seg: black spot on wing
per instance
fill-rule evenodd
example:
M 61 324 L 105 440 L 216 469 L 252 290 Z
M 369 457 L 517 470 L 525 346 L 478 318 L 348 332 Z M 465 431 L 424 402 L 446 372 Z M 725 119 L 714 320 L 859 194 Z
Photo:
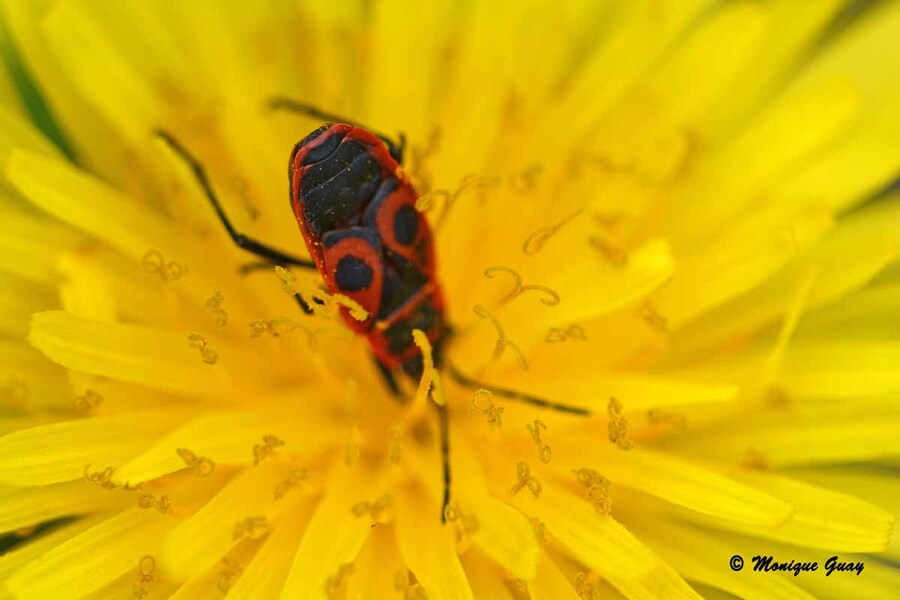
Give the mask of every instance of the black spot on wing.
M 406 246 L 412 244 L 415 239 L 419 223 L 419 216 L 416 210 L 411 206 L 407 205 L 403 205 L 395 211 L 393 223 L 394 237 L 399 244 Z
M 336 267 L 335 275 L 335 279 L 339 289 L 343 292 L 357 292 L 367 288 L 371 285 L 373 278 L 373 270 L 364 260 L 352 255 L 348 255 L 340 258 Z

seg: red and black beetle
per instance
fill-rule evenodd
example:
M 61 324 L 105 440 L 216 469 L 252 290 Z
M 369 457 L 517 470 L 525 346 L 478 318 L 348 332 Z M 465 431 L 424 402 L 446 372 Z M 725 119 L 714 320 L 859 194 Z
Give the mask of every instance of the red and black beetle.
M 422 376 L 423 358 L 411 335 L 416 328 L 424 331 L 432 346 L 435 367 L 442 368 L 464 387 L 489 389 L 494 395 L 540 407 L 588 417 L 590 410 L 471 380 L 442 359 L 442 348 L 451 331 L 445 320 L 443 292 L 437 279 L 432 233 L 426 218 L 416 208 L 417 192 L 401 168 L 404 146 L 402 134 L 398 144 L 353 122 L 289 99 L 274 99 L 270 106 L 333 122 L 314 130 L 295 146 L 288 164 L 292 207 L 313 261 L 298 258 L 237 232 L 224 211 L 201 164 L 165 130 L 156 132 L 191 168 L 234 244 L 264 260 L 265 264 L 317 269 L 329 292 L 343 294 L 360 304 L 369 315 L 360 322 L 341 309 L 348 328 L 366 337 L 387 384 L 396 396 L 400 391 L 393 374 L 399 368 L 415 380 Z M 450 475 L 447 407 L 435 402 L 440 419 L 444 488 L 441 518 L 445 522 L 450 492 Z M 295 298 L 306 313 L 313 311 L 299 294 Z
M 346 323 L 355 332 L 366 336 L 379 364 L 388 372 L 401 367 L 410 377 L 419 378 L 422 373 L 422 356 L 412 337 L 412 330 L 420 329 L 426 334 L 437 356 L 446 331 L 443 294 L 437 280 L 431 230 L 427 220 L 414 206 L 418 195 L 397 161 L 402 158 L 400 149 L 392 144 L 394 151 L 368 130 L 353 125 L 340 123 L 321 126 L 295 146 L 290 160 L 291 202 L 310 254 L 331 293 L 347 295 L 370 313 L 364 321 L 355 320 L 343 309 Z

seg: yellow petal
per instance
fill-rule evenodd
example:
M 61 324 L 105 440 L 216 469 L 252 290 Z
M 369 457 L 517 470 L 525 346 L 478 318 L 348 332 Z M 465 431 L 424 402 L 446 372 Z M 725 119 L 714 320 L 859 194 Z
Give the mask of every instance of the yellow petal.
M 642 2 L 630 3 L 611 17 L 606 34 L 587 59 L 577 79 L 535 134 L 535 138 L 544 141 L 546 154 L 553 155 L 569 145 L 615 102 L 663 52 L 671 40 L 675 38 L 708 3 L 701 1 L 686 2 L 665 2 L 661 4 Z M 664 14 L 664 19 L 655 18 Z
M 97 263 L 94 257 L 89 258 L 71 253 L 61 256 L 59 263 L 59 269 L 63 277 L 59 290 L 61 303 L 66 312 L 84 319 L 111 322 L 116 320 L 117 310 L 115 295 L 109 272 Z
M 0 486 L 0 531 L 8 532 L 49 521 L 68 515 L 82 515 L 96 513 L 129 503 L 130 499 L 119 493 L 104 490 L 86 481 L 75 482 L 36 487 L 12 487 Z
M 700 23 L 683 44 L 678 45 L 657 72 L 648 77 L 647 85 L 665 105 L 664 109 L 676 122 L 689 124 L 702 119 L 710 104 L 717 100 L 723 88 L 737 77 L 743 79 L 746 69 L 742 69 L 746 62 L 758 49 L 763 32 L 767 33 L 769 8 L 751 2 L 737 2 L 722 6 L 706 20 Z M 694 85 L 684 87 L 684 81 L 693 81 Z M 702 72 L 704 77 L 696 77 L 697 72 Z
M 890 542 L 895 517 L 885 511 L 858 498 L 774 474 L 747 470 L 734 473 L 735 478 L 762 491 L 785 500 L 795 507 L 795 511 L 785 522 L 773 528 L 768 526 L 750 527 L 738 524 L 728 524 L 723 526 L 748 534 L 800 546 L 825 549 L 838 552 L 879 552 L 885 550 Z
M 34 314 L 29 341 L 53 361 L 74 370 L 162 388 L 194 393 L 209 394 L 226 389 L 230 377 L 219 365 L 212 366 L 204 362 L 199 352 L 188 344 L 188 335 L 137 326 L 97 322 L 78 318 L 62 311 L 49 311 Z
M 0 270 L 40 284 L 56 284 L 58 279 L 56 268 L 56 261 L 59 253 L 73 248 L 82 237 L 67 227 L 51 223 L 38 219 L 22 210 L 7 208 L 11 203 L 4 200 L 0 213 L 0 264 Z
M 26 336 L 31 313 L 57 307 L 57 301 L 52 296 L 48 287 L 37 285 L 23 278 L 0 271 L 0 335 L 18 340 L 24 340 Z
M 830 142 L 850 123 L 860 109 L 860 98 L 858 88 L 844 77 L 833 78 L 786 94 L 771 104 L 753 120 L 746 125 L 741 133 L 703 162 L 683 193 L 679 195 L 678 210 L 672 212 L 669 226 L 681 241 L 696 240 L 717 235 L 719 230 L 738 219 L 771 181 L 776 181 L 781 173 L 800 163 L 818 148 Z M 708 201 L 715 196 L 715 202 Z
M 453 443 L 453 500 L 458 500 L 462 510 L 478 519 L 478 530 L 471 534 L 473 541 L 487 554 L 518 578 L 531 581 L 535 576 L 538 548 L 531 524 L 520 513 L 504 502 L 490 494 L 480 462 L 466 440 L 456 437 Z
M 278 598 L 288 574 L 298 545 L 311 515 L 311 501 L 299 502 L 296 508 L 286 513 L 283 520 L 279 521 L 273 532 L 269 535 L 234 585 L 229 589 L 228 598 L 232 600 L 249 600 L 257 598 Z
M 395 540 L 394 527 L 381 525 L 373 528 L 354 563 L 354 569 L 347 588 L 347 600 L 366 600 L 370 598 L 399 598 L 400 594 L 394 585 L 397 573 L 408 573 L 400 557 Z
M 109 120 L 115 124 L 119 132 L 137 141 L 150 133 L 152 125 L 161 122 L 159 107 L 163 105 L 147 82 L 110 41 L 108 35 L 83 7 L 75 5 L 59 5 L 54 7 L 44 21 L 45 39 L 58 60 L 64 65 L 74 83 Z M 111 88 L 117 91 L 113 94 L 107 92 Z
M 149 445 L 158 436 L 177 424 L 184 417 L 171 411 L 165 413 L 154 412 L 138 412 L 117 416 L 88 418 L 38 426 L 13 432 L 0 438 L 0 482 L 15 485 L 40 485 L 82 478 L 88 466 L 92 471 L 120 465 Z
M 536 579 L 528 584 L 528 589 L 533 600 L 575 600 L 580 597 L 575 590 L 570 582 L 546 552 L 541 552 L 538 561 Z
M 188 448 L 197 455 L 210 459 L 217 464 L 250 464 L 254 461 L 253 446 L 262 442 L 263 435 L 274 435 L 285 443 L 283 450 L 294 456 L 311 456 L 331 443 L 344 439 L 345 433 L 333 419 L 317 411 L 298 408 L 295 395 L 288 403 L 270 402 L 254 410 L 223 411 L 199 416 L 179 427 L 158 441 L 154 446 L 116 470 L 114 481 L 135 484 L 186 468 L 177 452 L 177 448 Z
M 553 465 L 568 476 L 573 469 L 597 464 L 602 475 L 613 481 L 655 496 L 697 512 L 749 526 L 775 526 L 785 522 L 793 511 L 792 505 L 751 485 L 746 485 L 724 475 L 666 453 L 634 448 L 625 453 L 612 448 L 593 452 L 590 464 L 585 463 L 584 448 L 586 444 L 577 439 L 553 444 Z
M 11 184 L 27 198 L 48 213 L 107 243 L 138 261 L 151 249 L 166 250 L 176 260 L 183 263 L 185 254 L 183 242 L 173 231 L 171 223 L 144 206 L 91 176 L 62 161 L 24 150 L 16 150 L 6 165 L 6 175 Z
M 219 562 L 206 571 L 198 574 L 179 585 L 172 595 L 168 597 L 172 600 L 220 600 L 226 590 L 230 594 L 230 584 L 233 578 L 241 575 L 240 571 L 255 555 L 261 544 L 261 540 L 245 539 L 239 543 Z
M 225 486 L 203 507 L 169 532 L 164 541 L 161 554 L 166 570 L 177 578 L 183 579 L 206 571 L 225 555 L 244 535 L 236 532 L 239 524 L 251 518 L 270 519 L 281 505 L 276 505 L 272 494 L 276 486 L 285 476 L 284 470 L 276 470 L 271 464 L 263 463 L 258 467 L 245 469 Z
M 662 289 L 655 300 L 658 310 L 667 320 L 671 328 L 675 328 L 732 298 L 758 285 L 789 260 L 808 248 L 825 234 L 832 224 L 830 213 L 821 207 L 813 207 L 794 214 L 784 214 L 777 210 L 746 221 L 720 237 L 710 245 L 679 260 L 678 273 L 666 287 Z
M 61 545 L 83 532 L 93 527 L 109 516 L 107 515 L 86 517 L 31 536 L 28 540 L 8 551 L 0 556 L 0 581 L 6 581 L 10 575 L 18 570 L 23 566 L 37 559 L 48 551 Z
M 398 514 L 402 515 L 397 524 L 397 542 L 404 561 L 419 581 L 431 600 L 473 600 L 473 594 L 456 552 L 456 546 L 452 531 L 448 528 L 442 527 L 438 518 L 438 508 L 418 486 L 406 485 L 396 489 Z
M 862 499 L 889 512 L 896 519 L 898 513 L 896 495 L 896 481 L 891 470 L 883 470 L 877 467 L 867 468 L 854 465 L 852 466 L 812 467 L 789 470 L 790 475 L 819 486 Z M 881 556 L 894 561 L 900 560 L 900 536 L 895 533 L 886 552 Z
M 815 397 L 842 398 L 886 393 L 900 389 L 900 371 L 896 367 L 900 358 L 900 343 L 893 341 L 849 341 L 796 344 L 787 351 L 782 371 L 776 380 L 777 384 L 790 394 L 805 397 Z
M 773 467 L 868 460 L 900 455 L 900 415 L 879 411 L 869 415 L 852 406 L 842 407 L 840 411 L 819 411 L 821 416 L 800 415 L 789 421 L 781 414 L 741 418 L 726 422 L 719 422 L 709 428 L 674 438 L 664 444 L 666 451 L 682 453 L 694 458 L 717 457 L 724 461 L 743 462 L 751 456 L 760 458 L 764 463 Z
M 17 403 L 22 407 L 67 407 L 71 405 L 72 392 L 65 371 L 42 355 L 36 350 L 21 342 L 0 340 L 0 380 L 13 390 L 8 392 L 7 402 L 14 407 Z
M 353 562 L 370 532 L 372 522 L 364 517 L 358 517 L 353 514 L 352 507 L 361 501 L 374 501 L 381 496 L 383 485 L 372 469 L 358 464 L 352 468 L 338 467 L 333 479 L 326 488 L 327 492 L 316 509 L 299 545 L 281 595 L 282 599 L 311 598 L 327 600 L 326 585 L 328 578 L 336 575 L 342 565 Z
M 679 598 L 698 598 L 697 594 L 668 566 L 611 516 L 598 514 L 586 499 L 578 499 L 552 481 L 545 482 L 539 499 L 523 491 L 515 495 L 512 502 L 524 512 L 539 519 L 547 527 L 547 532 L 568 549 L 572 556 L 600 574 L 628 597 L 652 598 L 656 597 Z
M 812 596 L 795 582 L 783 577 L 762 577 L 757 573 L 750 572 L 737 574 L 725 565 L 725 561 L 742 550 L 719 539 L 715 533 L 668 520 L 656 513 L 640 515 L 640 511 L 633 511 L 633 518 L 628 522 L 643 539 L 683 576 L 694 582 L 700 582 L 749 600 L 777 599 L 782 600 L 814 600 Z M 753 566 L 749 556 L 744 556 L 746 570 Z
M 840 220 L 829 234 L 814 248 L 755 289 L 692 323 L 676 334 L 674 351 L 688 355 L 692 352 L 741 338 L 783 313 L 804 277 L 813 271 L 818 273 L 807 300 L 807 311 L 812 317 L 815 309 L 861 287 L 896 258 L 898 250 L 898 235 L 893 225 L 900 217 L 900 204 L 894 201 L 885 201 L 862 209 L 850 216 Z
M 139 562 L 142 556 L 154 554 L 156 546 L 172 522 L 157 512 L 133 508 L 107 519 L 60 545 L 55 547 L 17 571 L 5 582 L 8 589 L 22 599 L 43 598 L 75 599 L 97 589 L 132 569 L 137 573 Z

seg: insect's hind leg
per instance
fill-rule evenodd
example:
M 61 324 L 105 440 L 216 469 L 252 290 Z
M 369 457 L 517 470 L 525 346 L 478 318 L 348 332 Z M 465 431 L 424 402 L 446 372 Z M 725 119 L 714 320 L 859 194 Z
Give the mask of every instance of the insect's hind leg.
M 446 406 L 437 402 L 432 401 L 438 412 L 440 435 L 441 453 L 443 484 L 443 492 L 441 510 L 441 523 L 446 524 L 448 509 L 450 502 L 451 478 L 449 438 L 449 419 Z
M 393 370 L 382 363 L 377 357 L 373 355 L 374 361 L 384 381 L 386 386 L 393 396 L 398 400 L 402 398 L 402 395 Z
M 223 208 L 213 188 L 204 168 L 198 160 L 168 132 L 160 129 L 154 133 L 161 139 L 189 166 L 215 211 L 220 221 L 236 245 L 242 249 L 261 258 L 270 263 L 288 265 L 316 270 L 315 262 L 302 259 L 283 252 L 252 238 L 246 236 L 236 230 Z
M 463 374 L 453 365 L 447 362 L 445 368 L 449 375 L 461 386 L 471 389 L 486 389 L 496 396 L 541 408 L 588 418 L 594 414 L 586 408 L 558 402 L 530 394 L 496 386 L 477 381 Z

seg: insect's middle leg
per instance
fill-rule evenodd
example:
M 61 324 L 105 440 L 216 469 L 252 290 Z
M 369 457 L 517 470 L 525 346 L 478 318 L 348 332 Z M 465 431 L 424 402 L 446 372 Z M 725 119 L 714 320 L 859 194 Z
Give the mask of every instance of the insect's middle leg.
M 243 250 L 259 257 L 268 263 L 286 265 L 310 269 L 317 269 L 314 262 L 293 256 L 247 236 L 237 231 L 224 210 L 212 186 L 205 169 L 197 159 L 169 133 L 163 130 L 157 130 L 156 135 L 166 143 L 191 169 L 216 213 L 220 221 L 235 244 Z

